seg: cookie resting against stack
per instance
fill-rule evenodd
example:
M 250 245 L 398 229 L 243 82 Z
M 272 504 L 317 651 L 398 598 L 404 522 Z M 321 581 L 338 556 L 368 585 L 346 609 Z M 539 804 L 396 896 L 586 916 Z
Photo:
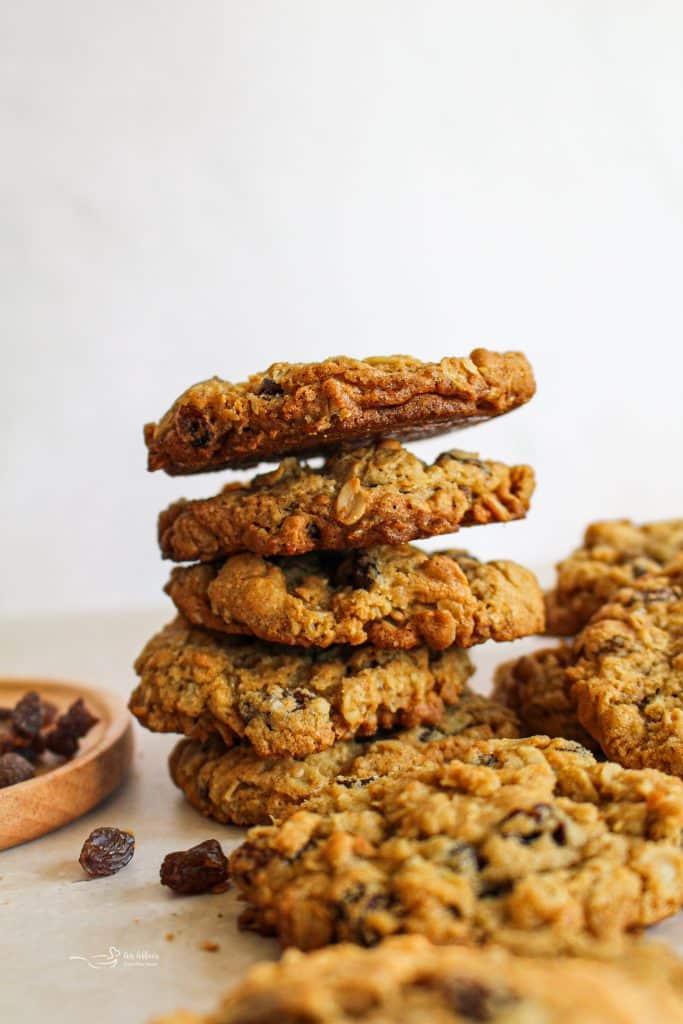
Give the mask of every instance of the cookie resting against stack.
M 539 632 L 544 624 L 543 596 L 532 572 L 507 560 L 482 562 L 460 549 L 427 554 L 408 542 L 469 526 L 520 519 L 526 515 L 534 486 L 533 471 L 526 465 L 510 466 L 458 450 L 446 451 L 428 465 L 401 445 L 402 440 L 432 435 L 505 413 L 531 399 L 535 388 L 532 371 L 523 354 L 480 351 L 432 364 L 405 357 L 357 360 L 341 357 L 310 365 L 277 364 L 237 386 L 215 378 L 187 390 L 158 423 L 145 427 L 150 467 L 176 475 L 280 461 L 278 466 L 245 482 L 229 482 L 214 498 L 175 502 L 159 516 L 158 537 L 162 555 L 178 563 L 165 588 L 177 608 L 177 618 L 150 640 L 136 661 L 139 683 L 129 700 L 132 712 L 150 730 L 184 734 L 170 761 L 172 777 L 194 806 L 218 821 L 252 825 L 283 816 L 339 778 L 351 787 L 425 763 L 449 761 L 474 740 L 518 735 L 515 714 L 465 688 L 472 670 L 466 649 L 487 640 L 506 641 Z M 322 455 L 322 465 L 301 460 Z
M 575 739 L 626 767 L 651 767 L 683 777 L 683 520 L 669 520 L 638 525 L 626 520 L 596 522 L 587 528 L 583 546 L 559 564 L 556 587 L 546 596 L 547 632 L 578 635 L 555 647 L 545 648 L 498 668 L 492 696 L 517 713 L 524 736 L 538 732 Z

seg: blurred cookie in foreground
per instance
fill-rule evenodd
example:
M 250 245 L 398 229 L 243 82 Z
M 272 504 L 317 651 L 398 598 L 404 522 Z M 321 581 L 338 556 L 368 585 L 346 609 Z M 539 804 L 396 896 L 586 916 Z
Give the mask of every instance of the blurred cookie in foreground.
M 418 935 L 391 938 L 371 950 L 345 944 L 306 954 L 290 949 L 278 963 L 258 963 L 209 1016 L 180 1011 L 157 1019 L 156 1024 L 269 1024 L 275 1022 L 309 1024 L 521 1024 L 683 1024 L 683 1002 L 681 998 L 681 961 L 665 948 L 635 941 L 620 958 L 610 961 L 595 959 L 549 957 L 540 959 L 516 956 L 498 948 L 479 950 L 453 946 L 434 946 Z

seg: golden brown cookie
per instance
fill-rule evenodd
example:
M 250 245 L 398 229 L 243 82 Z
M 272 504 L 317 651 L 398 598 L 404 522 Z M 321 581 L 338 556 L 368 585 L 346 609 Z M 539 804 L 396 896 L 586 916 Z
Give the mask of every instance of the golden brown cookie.
M 599 744 L 581 725 L 578 719 L 576 704 L 571 694 L 572 682 L 566 671 L 573 662 L 572 645 L 562 645 L 552 648 L 545 648 L 497 666 L 491 697 L 511 709 L 519 719 L 522 736 L 538 734 L 566 738 L 580 743 L 595 753 L 600 753 Z
M 612 763 L 598 763 L 586 749 L 566 740 L 535 737 L 523 740 L 505 739 L 472 744 L 457 761 L 384 777 L 360 789 L 333 784 L 277 825 L 254 827 L 231 857 L 230 874 L 247 905 L 241 924 L 278 937 L 283 945 L 311 949 L 340 940 L 371 946 L 392 933 L 420 933 L 440 944 L 494 942 L 518 952 L 541 954 L 579 953 L 618 944 L 626 931 L 652 923 L 676 912 L 683 903 L 683 782 L 654 770 L 630 771 Z
M 245 743 L 228 749 L 217 735 L 203 742 L 182 739 L 172 752 L 169 762 L 171 777 L 193 806 L 214 820 L 241 825 L 261 824 L 284 816 L 336 779 L 341 784 L 352 787 L 382 775 L 403 771 L 428 762 L 442 763 L 453 759 L 472 742 L 490 738 L 519 736 L 515 715 L 507 708 L 472 692 L 466 687 L 457 704 L 448 708 L 437 726 L 424 725 L 371 738 L 340 741 L 328 749 L 299 760 L 292 758 L 262 758 Z
M 502 414 L 528 401 L 534 394 L 535 384 L 531 367 L 522 353 L 497 353 L 478 348 L 465 358 L 448 357 L 434 364 L 403 356 L 381 357 L 363 360 L 339 357 L 312 364 L 279 363 L 239 384 L 231 384 L 216 377 L 193 386 L 180 396 L 158 424 L 148 423 L 144 432 L 150 470 L 162 469 L 173 475 L 254 465 L 262 461 L 277 461 L 286 455 L 315 455 L 340 442 L 373 442 L 386 437 L 417 438 L 443 432 Z
M 598 609 L 612 598 L 621 587 L 629 586 L 648 573 L 657 573 L 673 559 L 683 553 L 683 518 L 637 525 L 625 519 L 592 523 L 586 530 L 583 546 L 557 565 L 557 585 L 547 596 L 547 632 L 557 635 L 572 635 L 578 632 Z
M 665 948 L 640 942 L 628 943 L 626 952 L 614 960 L 556 957 L 534 958 L 517 956 L 497 947 L 483 950 L 433 945 L 418 935 L 392 937 L 371 950 L 345 944 L 306 954 L 290 949 L 278 963 L 262 963 L 254 966 L 210 1016 L 190 1015 L 183 1011 L 158 1019 L 157 1024 L 389 1024 L 566 1024 L 682 1024 L 681 961 Z
M 268 641 L 291 645 L 326 647 L 338 643 L 357 645 L 368 642 L 377 647 L 411 648 L 423 644 L 439 650 L 455 644 L 466 648 L 487 640 L 506 641 L 543 631 L 544 619 L 543 595 L 534 574 L 510 561 L 481 562 L 461 550 L 429 554 L 408 545 L 399 545 L 267 560 L 255 554 L 234 555 L 226 561 L 175 568 L 165 590 L 190 623 L 232 634 L 252 635 Z
M 442 454 L 428 466 L 393 440 L 385 440 L 375 447 L 345 449 L 330 455 L 319 469 L 289 457 L 274 471 L 257 476 L 247 484 L 229 484 L 215 498 L 175 502 L 159 518 L 159 542 L 163 555 L 176 561 L 211 561 L 246 550 L 263 556 L 304 554 L 316 550 L 344 550 L 380 544 L 400 544 L 417 538 L 452 532 L 462 526 L 510 521 L 525 516 L 535 484 L 532 468 L 482 461 L 475 455 L 453 450 Z
M 575 662 L 568 672 L 581 723 L 595 738 L 609 757 L 629 767 L 653 767 L 683 777 L 683 572 L 679 575 L 647 576 L 637 586 L 619 591 L 614 600 L 600 609 L 575 641 Z
M 455 703 L 472 669 L 466 652 L 454 647 L 440 653 L 422 647 L 409 651 L 375 649 L 371 646 L 294 649 L 247 638 L 234 639 L 194 628 L 179 617 L 149 641 L 135 663 L 140 679 L 128 705 L 135 716 L 151 731 L 179 732 L 202 740 L 217 732 L 228 746 L 242 740 L 251 744 L 261 757 L 301 757 L 331 747 L 336 741 L 374 733 L 387 728 L 440 722 L 446 705 Z

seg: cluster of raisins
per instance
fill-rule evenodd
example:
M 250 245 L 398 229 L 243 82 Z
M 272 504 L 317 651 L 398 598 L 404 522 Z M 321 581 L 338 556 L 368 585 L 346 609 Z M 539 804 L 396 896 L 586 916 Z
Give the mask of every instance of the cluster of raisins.
M 86 735 L 98 720 L 88 709 L 80 697 L 61 716 L 52 702 L 42 700 L 38 692 L 30 691 L 20 698 L 13 708 L 0 708 L 0 788 L 10 786 L 34 777 L 39 759 L 47 752 L 68 760 L 77 752 L 80 739 Z

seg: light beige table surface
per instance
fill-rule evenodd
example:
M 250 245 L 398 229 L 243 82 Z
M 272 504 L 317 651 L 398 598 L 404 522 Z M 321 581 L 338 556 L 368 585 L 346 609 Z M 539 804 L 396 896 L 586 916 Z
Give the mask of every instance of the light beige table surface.
M 207 1010 L 253 961 L 277 955 L 276 943 L 236 930 L 237 903 L 233 895 L 178 897 L 159 885 L 158 870 L 164 855 L 216 835 L 227 853 L 244 832 L 208 822 L 186 805 L 167 777 L 166 757 L 175 737 L 155 736 L 136 726 L 136 754 L 129 782 L 90 815 L 52 834 L 0 854 L 0 1021 L 60 1024 L 136 1024 L 178 1006 Z M 0 623 L 0 675 L 50 675 L 99 685 L 126 697 L 133 685 L 132 659 L 152 632 L 170 616 L 167 608 L 156 613 L 105 613 Z M 136 836 L 136 857 L 122 872 L 112 878 L 85 881 L 77 859 L 83 839 L 98 824 L 131 828 Z M 485 690 L 492 664 L 538 645 L 538 641 L 522 641 L 512 645 L 486 645 L 474 652 L 479 669 L 474 685 Z M 652 931 L 683 951 L 683 913 Z M 217 953 L 200 949 L 206 940 L 220 944 Z

